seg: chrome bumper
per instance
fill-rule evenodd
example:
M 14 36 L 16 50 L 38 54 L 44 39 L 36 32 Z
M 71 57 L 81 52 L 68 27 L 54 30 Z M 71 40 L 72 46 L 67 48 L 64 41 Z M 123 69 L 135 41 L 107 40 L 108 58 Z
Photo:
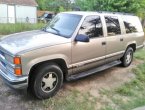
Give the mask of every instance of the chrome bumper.
M 7 85 L 15 89 L 26 89 L 28 86 L 28 76 L 18 77 L 8 73 L 4 73 L 1 69 L 0 71 L 0 76 L 4 81 Z

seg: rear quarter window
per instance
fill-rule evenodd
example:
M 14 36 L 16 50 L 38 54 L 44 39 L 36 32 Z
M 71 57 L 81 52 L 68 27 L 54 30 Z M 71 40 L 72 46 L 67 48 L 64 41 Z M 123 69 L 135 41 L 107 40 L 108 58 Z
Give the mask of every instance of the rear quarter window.
M 122 17 L 123 19 L 124 24 L 126 32 L 126 33 L 130 33 L 143 32 L 142 26 L 140 21 L 138 17 L 134 16 L 124 16 Z

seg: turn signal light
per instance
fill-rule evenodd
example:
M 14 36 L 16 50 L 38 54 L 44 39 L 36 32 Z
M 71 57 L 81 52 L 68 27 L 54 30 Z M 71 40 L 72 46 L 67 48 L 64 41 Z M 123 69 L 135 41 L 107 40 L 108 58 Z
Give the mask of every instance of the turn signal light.
M 20 57 L 14 57 L 14 64 L 19 65 L 21 64 L 21 60 Z
M 20 68 L 15 68 L 15 74 L 18 76 L 22 75 L 22 69 Z

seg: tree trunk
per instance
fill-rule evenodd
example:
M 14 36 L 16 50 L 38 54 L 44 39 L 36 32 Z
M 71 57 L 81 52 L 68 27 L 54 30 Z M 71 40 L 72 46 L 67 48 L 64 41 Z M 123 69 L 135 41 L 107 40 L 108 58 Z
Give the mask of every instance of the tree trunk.
M 142 23 L 141 21 L 143 27 L 145 28 L 145 19 L 142 19 Z

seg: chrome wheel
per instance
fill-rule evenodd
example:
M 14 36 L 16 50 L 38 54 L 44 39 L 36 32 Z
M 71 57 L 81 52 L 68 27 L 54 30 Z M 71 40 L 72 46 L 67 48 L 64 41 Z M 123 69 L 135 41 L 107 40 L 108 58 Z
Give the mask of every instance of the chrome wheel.
M 54 72 L 50 72 L 46 74 L 45 74 L 42 79 L 41 84 L 41 89 L 45 92 L 51 92 L 53 89 L 54 91 L 54 89 L 56 86 L 58 82 L 58 77 L 56 73 Z
M 132 52 L 131 51 L 127 53 L 126 58 L 126 63 L 129 64 L 132 60 Z

